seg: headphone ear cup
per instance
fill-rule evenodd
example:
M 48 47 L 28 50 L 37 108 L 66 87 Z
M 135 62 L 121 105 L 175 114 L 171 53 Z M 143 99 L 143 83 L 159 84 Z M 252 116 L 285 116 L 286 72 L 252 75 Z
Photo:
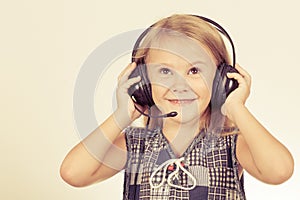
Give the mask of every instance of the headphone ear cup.
M 213 109 L 215 108 L 219 109 L 224 103 L 226 99 L 232 91 L 238 87 L 238 82 L 234 79 L 230 79 L 227 77 L 227 73 L 230 72 L 234 72 L 238 73 L 238 71 L 233 67 L 223 62 L 217 68 L 213 83 L 211 102 L 211 104 Z
M 128 92 L 129 95 L 134 102 L 142 106 L 148 106 L 150 107 L 154 105 L 154 100 L 153 102 L 152 96 L 151 85 L 149 80 L 147 74 L 146 64 L 139 64 L 132 72 L 129 76 L 129 78 L 131 78 L 139 76 L 141 77 L 141 80 L 138 82 L 129 87 Z

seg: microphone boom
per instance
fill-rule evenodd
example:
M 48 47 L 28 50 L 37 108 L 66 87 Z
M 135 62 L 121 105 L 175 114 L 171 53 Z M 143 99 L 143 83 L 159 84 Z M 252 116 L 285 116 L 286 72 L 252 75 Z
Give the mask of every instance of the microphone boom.
M 175 111 L 173 111 L 171 112 L 166 114 L 160 115 L 155 116 L 147 114 L 142 111 L 135 105 L 136 110 L 142 114 L 142 115 L 152 118 L 161 118 L 174 117 L 178 115 L 179 114 Z

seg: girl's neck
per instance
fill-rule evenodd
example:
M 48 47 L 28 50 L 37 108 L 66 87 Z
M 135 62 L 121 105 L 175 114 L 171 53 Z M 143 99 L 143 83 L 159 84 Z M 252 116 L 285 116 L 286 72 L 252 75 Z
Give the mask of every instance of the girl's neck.
M 186 149 L 187 149 L 190 144 L 199 133 L 201 128 L 200 126 L 199 119 L 186 123 L 178 123 L 177 121 L 168 119 L 164 121 L 162 132 L 168 141 L 175 154 L 178 156 L 182 155 Z

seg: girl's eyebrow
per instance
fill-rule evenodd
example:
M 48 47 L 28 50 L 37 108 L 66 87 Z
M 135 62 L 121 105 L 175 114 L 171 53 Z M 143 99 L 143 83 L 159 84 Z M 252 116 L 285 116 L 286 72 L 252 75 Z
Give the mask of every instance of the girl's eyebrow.
M 162 62 L 163 63 L 148 63 L 147 65 L 156 67 L 167 66 L 165 67 L 170 67 L 174 68 L 174 65 L 170 63 L 166 63 Z
M 163 62 L 159 63 L 149 63 L 147 64 L 151 66 L 152 65 L 156 67 L 163 66 L 165 66 L 175 68 L 173 64 L 172 63 L 168 63 Z M 191 63 L 190 63 L 185 67 L 191 67 L 195 65 L 201 64 L 205 64 L 205 62 L 201 61 L 196 61 Z
M 207 62 L 202 61 L 198 60 L 200 61 L 197 61 L 190 63 L 190 66 L 192 66 L 200 64 L 205 64 Z

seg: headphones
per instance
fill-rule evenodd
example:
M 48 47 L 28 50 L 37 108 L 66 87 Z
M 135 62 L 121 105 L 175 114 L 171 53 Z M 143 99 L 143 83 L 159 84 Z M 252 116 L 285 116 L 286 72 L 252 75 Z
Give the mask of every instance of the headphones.
M 213 82 L 211 102 L 210 103 L 212 109 L 220 109 L 224 103 L 227 97 L 232 91 L 238 87 L 238 82 L 234 79 L 230 79 L 226 76 L 228 72 L 233 72 L 238 73 L 238 71 L 234 68 L 235 64 L 235 50 L 233 42 L 231 38 L 224 28 L 216 22 L 208 18 L 201 16 L 195 15 L 191 15 L 199 18 L 203 20 L 212 25 L 229 40 L 232 50 L 232 65 L 230 65 L 224 61 L 219 64 L 217 68 Z M 128 90 L 129 95 L 135 103 L 140 105 L 144 107 L 145 105 L 149 108 L 155 104 L 152 98 L 151 84 L 148 77 L 147 72 L 146 64 L 142 62 L 137 62 L 137 66 L 132 72 L 129 76 L 129 78 L 140 76 L 141 80 L 131 86 Z M 136 62 L 135 56 L 137 51 L 140 46 L 141 42 L 153 26 L 150 26 L 140 35 L 135 44 L 132 53 L 132 62 Z

